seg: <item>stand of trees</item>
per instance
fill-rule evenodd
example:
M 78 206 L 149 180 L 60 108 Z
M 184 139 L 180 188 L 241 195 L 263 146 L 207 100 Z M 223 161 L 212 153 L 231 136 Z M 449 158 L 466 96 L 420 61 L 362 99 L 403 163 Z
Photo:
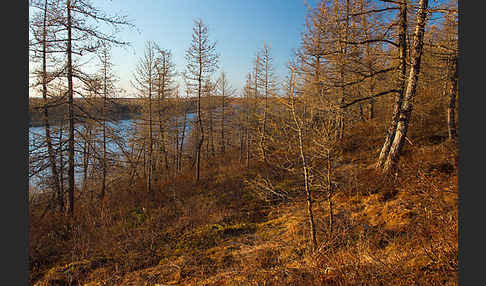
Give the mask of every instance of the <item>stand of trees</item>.
M 42 61 L 41 69 L 36 72 L 39 82 L 35 86 L 41 86 L 44 102 L 44 124 L 49 153 L 49 163 L 51 171 L 52 181 L 57 191 L 60 211 L 64 212 L 64 204 L 63 191 L 59 186 L 64 179 L 60 176 L 55 163 L 56 155 L 52 146 L 48 108 L 51 103 L 48 97 L 54 98 L 52 105 L 67 105 L 68 139 L 68 165 L 67 169 L 68 183 L 68 213 L 73 217 L 75 202 L 75 152 L 75 123 L 79 121 L 80 117 L 87 123 L 86 119 L 100 121 L 96 114 L 92 114 L 74 102 L 75 95 L 82 97 L 89 96 L 83 89 L 94 92 L 95 76 L 82 71 L 81 66 L 81 56 L 85 55 L 100 53 L 105 50 L 107 44 L 122 46 L 129 44 L 118 39 L 110 33 L 101 32 L 92 22 L 104 23 L 114 28 L 121 26 L 133 26 L 124 17 L 107 15 L 102 11 L 92 5 L 89 1 L 79 0 L 72 1 L 46 0 L 43 1 L 32 1 L 30 5 L 38 10 L 31 20 L 30 54 L 32 61 Z M 86 134 L 90 132 L 85 124 L 85 142 L 84 174 L 87 172 L 89 157 L 87 153 L 90 144 Z M 104 90 L 107 91 L 106 69 L 108 65 L 104 64 L 105 72 Z
M 300 45 L 289 65 L 289 77 L 282 85 L 276 76 L 270 46 L 265 43 L 252 60 L 243 90 L 238 92 L 231 87 L 225 72 L 214 78 L 219 68 L 215 42 L 211 41 L 208 27 L 199 19 L 194 22 L 191 42 L 185 54 L 186 65 L 183 73 L 184 89 L 176 84 L 177 75 L 171 51 L 158 46 L 154 41 L 148 41 L 133 76 L 132 84 L 143 107 L 134 132 L 130 138 L 120 138 L 110 127 L 110 111 L 117 88 L 110 60 L 110 48 L 126 43 L 89 25 L 92 20 L 115 26 L 133 26 L 123 17 L 106 15 L 84 0 L 40 0 L 31 2 L 38 12 L 31 18 L 31 58 L 41 66 L 36 72 L 36 86 L 42 94 L 41 112 L 45 134 L 33 147 L 46 148 L 46 153 L 32 152 L 30 159 L 32 177 L 47 168 L 50 174 L 47 186 L 55 195 L 59 212 L 74 216 L 76 192 L 75 169 L 80 168 L 83 174 L 83 186 L 78 193 L 86 193 L 94 188 L 87 183 L 93 179 L 100 201 L 109 195 L 110 184 L 116 177 L 130 185 L 142 178 L 147 193 L 162 192 L 184 172 L 194 172 L 196 184 L 218 160 L 237 159 L 248 171 L 256 166 L 285 174 L 300 174 L 307 203 L 312 249 L 317 249 L 316 224 L 313 215 L 312 197 L 314 192 L 327 192 L 330 236 L 333 229 L 333 195 L 336 189 L 333 174 L 347 139 L 347 131 L 363 121 L 388 120 L 382 147 L 376 157 L 377 174 L 388 176 L 401 169 L 399 162 L 413 120 L 413 110 L 426 102 L 424 94 L 440 91 L 442 103 L 427 103 L 447 106 L 445 114 L 449 139 L 454 142 L 459 134 L 456 119 L 456 104 L 458 93 L 457 3 L 430 3 L 426 0 L 399 0 L 395 1 L 347 0 L 322 1 L 309 11 Z M 287 194 L 283 191 L 272 187 L 272 176 L 263 173 L 246 181 L 267 200 L 283 199 Z M 82 56 L 97 54 L 101 69 L 94 75 L 82 71 Z M 69 111 L 56 128 L 50 124 L 52 111 L 59 106 Z M 120 154 L 110 154 L 107 147 L 108 142 L 120 145 Z M 129 141 L 129 149 L 124 146 L 123 139 Z M 82 155 L 82 160 L 76 160 L 76 154 Z

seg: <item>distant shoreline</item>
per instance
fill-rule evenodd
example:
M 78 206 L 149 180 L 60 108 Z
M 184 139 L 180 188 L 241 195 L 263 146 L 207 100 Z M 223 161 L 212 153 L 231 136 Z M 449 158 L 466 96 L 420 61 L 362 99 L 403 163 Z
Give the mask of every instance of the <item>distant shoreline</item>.
M 114 121 L 127 120 L 135 119 L 142 114 L 138 113 L 134 113 L 136 114 L 122 114 L 115 118 L 110 118 L 110 121 Z M 35 120 L 33 121 L 29 120 L 29 128 L 34 127 L 44 127 L 45 125 L 43 121 L 44 120 Z M 60 126 L 63 121 L 63 120 L 53 119 L 55 120 L 49 120 L 49 126 Z M 80 120 L 76 120 L 76 124 L 77 123 L 83 122 Z M 65 124 L 67 124 L 68 120 L 64 120 L 64 125 Z

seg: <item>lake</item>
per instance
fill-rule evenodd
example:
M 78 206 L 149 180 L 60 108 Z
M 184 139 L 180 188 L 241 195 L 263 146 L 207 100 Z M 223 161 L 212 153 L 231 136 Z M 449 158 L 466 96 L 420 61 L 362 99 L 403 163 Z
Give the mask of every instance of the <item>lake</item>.
M 50 171 L 48 167 L 48 158 L 47 145 L 45 142 L 45 126 L 37 126 L 35 127 L 29 127 L 29 184 L 31 188 L 36 189 L 49 177 Z M 106 123 L 108 127 L 113 130 L 113 134 L 117 137 L 117 141 L 107 139 L 107 152 L 111 159 L 120 159 L 122 150 L 129 152 L 131 151 L 129 143 L 129 139 L 134 136 L 137 119 L 125 119 Z M 82 153 L 84 140 L 80 140 L 84 130 L 84 126 L 78 123 L 75 127 L 75 181 L 79 188 L 82 182 Z M 54 125 L 50 127 L 53 146 L 57 149 L 59 148 L 59 126 Z M 65 125 L 62 134 L 62 138 L 64 154 L 63 162 L 67 164 L 67 144 L 68 134 L 67 125 Z M 186 135 L 189 134 L 195 116 L 194 112 L 187 115 L 186 130 Z M 102 139 L 101 126 L 97 126 L 98 130 L 97 132 L 96 145 L 102 151 Z M 182 128 L 183 116 L 180 116 L 177 121 Z M 59 166 L 59 157 L 56 159 Z

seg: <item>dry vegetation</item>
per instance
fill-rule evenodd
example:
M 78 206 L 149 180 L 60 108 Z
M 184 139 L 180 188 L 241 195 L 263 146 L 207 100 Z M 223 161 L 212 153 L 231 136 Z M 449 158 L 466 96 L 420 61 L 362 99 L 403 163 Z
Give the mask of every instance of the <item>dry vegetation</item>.
M 44 124 L 45 135 L 37 134 L 29 155 L 29 176 L 40 177 L 42 191 L 29 193 L 29 280 L 31 285 L 420 285 L 458 285 L 458 156 L 456 119 L 458 90 L 457 2 L 345 0 L 322 1 L 308 13 L 300 47 L 288 64 L 289 74 L 285 80 L 276 78 L 269 44 L 256 53 L 241 94 L 236 94 L 226 80 L 223 70 L 217 77 L 218 57 L 216 46 L 201 19 L 195 21 L 191 46 L 186 52 L 186 70 L 182 73 L 184 88 L 176 84 L 176 74 L 170 51 L 149 40 L 131 80 L 138 98 L 130 102 L 116 99 L 116 82 L 110 68 L 109 44 L 126 44 L 89 27 L 72 26 L 71 11 L 76 22 L 105 21 L 114 25 L 129 25 L 123 18 L 106 16 L 83 0 L 73 1 L 32 1 L 37 11 L 31 22 L 35 36 L 31 44 L 33 59 L 44 64 L 36 72 L 43 97 L 31 114 Z M 84 73 L 70 57 L 78 57 L 88 41 L 97 39 L 98 46 L 90 47 L 88 53 L 102 53 L 101 70 L 92 75 Z M 128 133 L 118 132 L 107 123 L 126 112 L 138 113 Z M 65 124 L 51 128 L 48 124 L 67 116 Z M 52 67 L 45 66 L 50 51 L 55 53 Z M 108 144 L 118 144 L 118 151 L 108 150 Z M 71 28 L 82 36 L 71 39 Z
M 40 208 L 31 208 L 30 245 L 31 282 L 40 285 L 317 285 L 455 285 L 457 281 L 458 262 L 457 169 L 457 148 L 446 141 L 438 142 L 434 139 L 445 124 L 431 125 L 409 138 L 414 145 L 408 145 L 400 163 L 400 173 L 394 178 L 378 176 L 373 166 L 379 144 L 378 130 L 385 127 L 377 119 L 356 126 L 347 140 L 347 146 L 367 146 L 367 148 L 351 147 L 342 154 L 345 162 L 336 171 L 339 188 L 335 196 L 335 225 L 333 233 L 328 233 L 327 222 L 328 210 L 324 194 L 317 193 L 315 200 L 315 215 L 317 223 L 317 236 L 321 238 L 318 249 L 314 254 L 310 250 L 307 219 L 301 188 L 286 201 L 266 203 L 241 182 L 261 171 L 260 165 L 246 171 L 240 165 L 237 158 L 215 162 L 197 185 L 192 182 L 192 172 L 171 185 L 161 186 L 154 199 L 144 192 L 144 182 L 127 189 L 121 184 L 110 188 L 105 205 L 101 206 L 98 201 L 81 203 L 73 220 L 68 223 L 56 214 L 47 213 L 42 220 L 38 220 Z M 279 182 L 281 188 L 293 189 L 292 178 L 286 178 Z

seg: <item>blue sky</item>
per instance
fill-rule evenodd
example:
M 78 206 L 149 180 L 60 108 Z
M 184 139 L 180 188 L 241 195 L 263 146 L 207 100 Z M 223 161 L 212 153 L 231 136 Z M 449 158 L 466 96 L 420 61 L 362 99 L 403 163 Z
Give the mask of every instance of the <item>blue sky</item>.
M 283 80 L 286 74 L 286 64 L 292 56 L 293 50 L 299 47 L 301 34 L 304 30 L 305 17 L 307 13 L 306 3 L 312 7 L 316 6 L 319 0 L 140 0 L 91 0 L 94 5 L 109 14 L 125 15 L 136 26 L 136 30 L 123 29 L 118 35 L 121 40 L 131 42 L 131 46 L 124 48 L 113 48 L 112 53 L 112 61 L 114 65 L 114 71 L 119 78 L 119 86 L 127 90 L 129 96 L 133 96 L 133 91 L 129 82 L 136 67 L 139 57 L 143 55 L 146 41 L 151 40 L 155 41 L 161 48 L 170 49 L 178 72 L 183 72 L 186 63 L 184 56 L 191 42 L 192 30 L 195 19 L 201 18 L 209 28 L 209 38 L 217 42 L 216 49 L 220 56 L 219 64 L 220 69 L 213 77 L 219 76 L 221 70 L 225 71 L 232 86 L 240 92 L 244 84 L 247 74 L 250 70 L 256 53 L 267 43 L 271 48 L 271 53 L 274 59 L 274 67 L 278 79 Z M 437 3 L 446 1 L 442 0 Z
M 185 67 L 184 55 L 191 42 L 192 27 L 195 19 L 201 18 L 208 27 L 210 40 L 216 41 L 216 49 L 220 56 L 219 64 L 220 69 L 214 76 L 218 76 L 222 69 L 226 72 L 233 87 L 241 91 L 247 74 L 250 71 L 255 54 L 266 43 L 270 45 L 276 73 L 279 79 L 283 79 L 286 73 L 286 64 L 291 57 L 293 49 L 298 48 L 300 41 L 300 33 L 304 31 L 305 16 L 307 12 L 304 0 L 150 0 L 139 1 L 129 0 L 117 0 L 111 1 L 93 0 L 93 4 L 108 13 L 114 13 L 127 16 L 135 25 L 138 31 L 125 29 L 118 34 L 120 39 L 131 42 L 131 46 L 127 48 L 114 48 L 112 52 L 112 59 L 115 71 L 120 79 L 120 86 L 131 92 L 129 81 L 136 66 L 138 59 L 143 53 L 146 41 L 153 40 L 161 47 L 171 50 L 177 70 L 182 72 Z M 314 8 L 317 4 L 318 0 L 305 0 Z

